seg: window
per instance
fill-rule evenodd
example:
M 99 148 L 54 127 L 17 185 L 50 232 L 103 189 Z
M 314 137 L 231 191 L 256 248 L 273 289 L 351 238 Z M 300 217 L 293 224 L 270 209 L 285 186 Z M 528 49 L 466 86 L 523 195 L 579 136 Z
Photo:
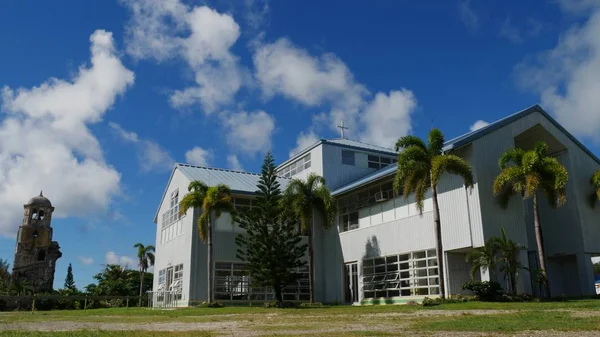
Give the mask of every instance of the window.
M 183 278 L 183 264 L 179 264 L 174 267 L 170 267 L 165 269 L 159 270 L 158 275 L 158 283 L 156 291 L 166 291 L 171 292 L 171 295 L 166 296 L 168 300 L 182 300 Z M 158 300 L 161 301 L 165 300 L 165 294 L 158 294 Z
M 439 283 L 437 262 L 435 249 L 423 251 L 365 259 L 363 261 L 363 289 L 365 298 L 393 297 L 404 296 L 413 296 L 418 295 L 422 296 L 439 294 Z
M 368 155 L 368 167 L 371 168 L 376 169 L 380 169 L 389 165 L 392 163 L 396 163 L 398 159 L 394 158 L 386 157 L 382 157 L 374 155 Z
M 355 152 L 347 150 L 342 150 L 342 164 L 355 166 Z
M 183 275 L 183 264 L 179 264 L 174 267 L 173 272 L 173 282 L 169 285 L 169 290 L 175 292 L 175 294 L 174 298 L 177 300 L 181 300 L 182 298 Z
M 162 214 L 161 229 L 161 243 L 164 243 L 182 234 L 183 234 L 183 228 L 180 223 L 177 222 L 186 215 L 179 215 L 179 192 L 177 188 L 176 190 L 171 193 L 170 198 L 170 207 L 167 211 Z M 177 226 L 172 227 L 176 222 Z
M 274 300 L 275 295 L 273 289 L 262 287 L 251 287 L 251 278 L 248 274 L 246 264 L 237 262 L 215 262 L 215 283 L 214 288 L 216 300 Z M 306 267 L 296 271 L 300 274 L 297 282 L 283 289 L 283 296 L 284 300 L 297 301 L 309 299 L 308 268 Z
M 278 172 L 279 175 L 286 178 L 289 178 L 311 167 L 311 155 L 309 152 L 308 154 L 292 163 L 281 169 Z

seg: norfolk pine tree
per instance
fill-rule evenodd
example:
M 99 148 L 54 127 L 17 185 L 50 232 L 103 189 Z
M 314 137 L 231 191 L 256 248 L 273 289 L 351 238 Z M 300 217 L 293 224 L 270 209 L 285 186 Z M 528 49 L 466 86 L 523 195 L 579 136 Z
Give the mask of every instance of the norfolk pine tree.
M 276 175 L 274 160 L 270 151 L 266 156 L 263 164 L 256 194 L 256 198 L 253 202 L 257 207 L 239 213 L 239 226 L 246 231 L 235 239 L 238 246 L 237 255 L 239 259 L 248 263 L 248 270 L 251 277 L 251 287 L 268 287 L 273 288 L 278 306 L 283 302 L 283 289 L 298 278 L 297 268 L 307 265 L 303 259 L 307 246 L 301 243 L 301 238 L 297 228 L 297 221 L 289 212 L 285 212 L 281 203 L 282 193 Z

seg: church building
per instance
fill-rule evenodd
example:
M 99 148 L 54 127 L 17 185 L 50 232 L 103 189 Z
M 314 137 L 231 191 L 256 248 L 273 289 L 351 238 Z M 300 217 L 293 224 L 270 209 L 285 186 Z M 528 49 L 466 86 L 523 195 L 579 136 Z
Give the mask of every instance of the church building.
M 462 157 L 473 167 L 474 189 L 466 189 L 461 178 L 444 174 L 438 186 L 440 213 L 444 253 L 445 289 L 449 296 L 466 293 L 460 286 L 471 279 L 471 266 L 466 263 L 466 255 L 492 237 L 501 235 L 501 226 L 505 229 L 508 237 L 522 245 L 521 262 L 526 268 L 519 273 L 518 293 L 539 294 L 540 290 L 535 278 L 538 263 L 531 201 L 513 197 L 506 209 L 501 207 L 492 192 L 493 179 L 499 174 L 498 159 L 509 147 L 531 149 L 537 141 L 547 142 L 549 154 L 556 157 L 569 171 L 566 205 L 553 210 L 543 198 L 540 207 L 551 293 L 555 295 L 578 296 L 595 294 L 591 257 L 600 255 L 600 210 L 591 207 L 588 197 L 594 191 L 588 182 L 592 174 L 600 168 L 600 160 L 540 107 L 536 105 L 446 142 L 443 151 Z M 318 302 L 358 304 L 399 303 L 436 296 L 440 293 L 431 198 L 425 201 L 423 214 L 419 214 L 413 196 L 398 196 L 393 190 L 397 154 L 394 150 L 343 138 L 322 139 L 277 166 L 283 190 L 291 178 L 305 179 L 311 172 L 323 176 L 337 203 L 337 222 L 328 230 L 322 230 L 322 219 L 316 218 L 315 245 L 315 297 Z M 181 307 L 195 305 L 207 299 L 207 245 L 199 239 L 196 223 L 200 209 L 190 210 L 180 217 L 179 204 L 192 180 L 200 180 L 208 185 L 227 184 L 232 190 L 235 206 L 240 209 L 252 207 L 259 174 L 181 164 L 176 163 L 154 219 L 156 226 L 156 255 L 152 302 L 154 306 L 168 305 Z M 275 295 L 267 289 L 252 287 L 243 262 L 237 260 L 235 238 L 241 229 L 224 213 L 216 222 L 214 234 L 215 277 L 214 288 L 216 301 L 227 303 L 272 300 Z M 308 299 L 307 271 L 302 279 L 284 290 L 285 300 L 303 301 Z M 500 274 L 481 270 L 475 279 L 504 282 Z

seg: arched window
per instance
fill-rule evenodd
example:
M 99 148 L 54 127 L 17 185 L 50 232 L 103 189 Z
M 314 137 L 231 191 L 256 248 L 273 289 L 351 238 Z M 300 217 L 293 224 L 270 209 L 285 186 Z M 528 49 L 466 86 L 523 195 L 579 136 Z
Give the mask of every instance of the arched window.
M 43 210 L 40 210 L 39 213 L 39 219 L 42 220 L 43 220 L 45 215 Z
M 39 235 L 37 231 L 34 231 L 32 235 L 34 240 L 35 239 L 39 236 L 37 235 Z
M 34 210 L 32 216 L 32 220 L 37 220 L 39 216 L 38 211 L 36 210 Z

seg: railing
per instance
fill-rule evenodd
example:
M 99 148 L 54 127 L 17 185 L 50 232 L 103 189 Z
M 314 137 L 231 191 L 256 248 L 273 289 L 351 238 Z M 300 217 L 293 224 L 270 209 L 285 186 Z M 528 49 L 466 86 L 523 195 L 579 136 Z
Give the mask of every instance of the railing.
M 148 301 L 148 307 L 156 309 L 169 309 L 178 307 L 178 301 L 182 300 L 182 295 L 181 291 L 147 291 Z

